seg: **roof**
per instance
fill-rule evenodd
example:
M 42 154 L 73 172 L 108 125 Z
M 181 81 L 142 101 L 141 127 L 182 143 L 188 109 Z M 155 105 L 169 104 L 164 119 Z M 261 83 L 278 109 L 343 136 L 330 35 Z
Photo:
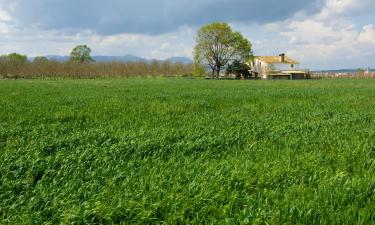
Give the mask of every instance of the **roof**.
M 284 62 L 280 62 L 280 56 L 256 56 L 255 58 L 262 61 L 267 63 L 270 64 L 284 63 L 287 64 L 299 64 L 299 62 L 292 59 L 286 56 L 285 55 L 285 59 Z

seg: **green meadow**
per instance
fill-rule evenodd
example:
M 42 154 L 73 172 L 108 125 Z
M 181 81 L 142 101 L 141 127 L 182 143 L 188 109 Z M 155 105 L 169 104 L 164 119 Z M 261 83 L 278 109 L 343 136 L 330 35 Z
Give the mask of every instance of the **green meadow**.
M 157 78 L 133 78 L 127 79 L 66 80 L 0 80 L 0 224 L 371 224 L 375 224 L 375 80 L 242 81 L 213 81 L 197 79 Z

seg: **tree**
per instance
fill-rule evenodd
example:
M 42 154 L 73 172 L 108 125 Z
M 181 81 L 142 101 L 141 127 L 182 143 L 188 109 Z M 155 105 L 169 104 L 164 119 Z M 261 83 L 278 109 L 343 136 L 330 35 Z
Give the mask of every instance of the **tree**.
M 228 66 L 226 72 L 227 75 L 231 74 L 235 74 L 236 79 L 241 79 L 241 78 L 245 79 L 249 79 L 251 77 L 250 68 L 246 63 L 241 62 L 237 60 L 235 60 L 229 65 Z
M 26 55 L 22 55 L 17 53 L 12 53 L 10 54 L 1 56 L 0 59 L 2 61 L 18 62 L 23 63 L 27 62 L 27 57 Z
M 91 54 L 91 49 L 86 45 L 78 45 L 71 51 L 70 56 L 70 61 L 74 62 L 85 63 L 93 62 L 94 61 L 90 54 Z
M 47 58 L 43 56 L 38 56 L 34 58 L 33 61 L 35 63 L 42 63 L 50 61 L 47 59 L 49 58 Z
M 364 76 L 366 71 L 364 70 L 366 69 L 358 68 L 355 74 L 355 75 L 359 77 Z
M 206 65 L 210 67 L 212 71 L 211 78 L 219 78 L 221 70 L 227 66 L 227 64 L 235 60 L 243 62 L 251 58 L 252 54 L 251 47 L 251 43 L 238 32 L 233 31 L 231 27 L 226 23 L 213 23 L 204 26 L 199 29 L 196 40 L 197 43 L 194 50 L 194 59 L 196 64 Z
M 192 68 L 193 76 L 201 76 L 205 75 L 206 71 L 204 67 L 202 65 L 195 63 L 193 65 L 192 63 Z

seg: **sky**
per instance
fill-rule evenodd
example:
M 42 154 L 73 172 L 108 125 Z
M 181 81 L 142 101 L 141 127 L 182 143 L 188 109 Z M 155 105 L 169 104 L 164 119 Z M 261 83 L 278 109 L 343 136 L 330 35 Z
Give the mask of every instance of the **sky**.
M 79 44 L 86 44 L 91 47 L 93 55 L 122 55 L 133 54 L 141 57 L 163 59 L 175 56 L 192 57 L 196 33 L 200 26 L 216 21 L 227 22 L 252 42 L 254 55 L 275 55 L 283 53 L 301 62 L 301 67 L 315 70 L 375 67 L 375 0 L 213 0 L 32 0 L 0 0 L 0 54 L 16 52 L 30 56 L 49 55 L 68 55 L 72 48 Z

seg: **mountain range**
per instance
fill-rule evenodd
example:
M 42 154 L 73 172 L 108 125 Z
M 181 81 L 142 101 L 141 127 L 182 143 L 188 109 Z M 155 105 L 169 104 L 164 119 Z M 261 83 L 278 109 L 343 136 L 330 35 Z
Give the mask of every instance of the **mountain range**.
M 169 61 L 172 63 L 178 63 L 189 64 L 193 62 L 190 58 L 184 57 L 173 57 L 166 59 L 162 60 L 156 59 L 148 59 L 128 54 L 130 55 L 118 56 L 92 56 L 93 59 L 97 62 L 109 62 L 113 61 L 124 62 L 142 62 L 142 61 L 146 62 L 150 62 L 154 60 L 161 61 Z M 47 55 L 46 57 L 50 60 L 54 60 L 62 62 L 68 61 L 69 60 L 69 56 L 51 55 Z M 30 58 L 31 61 L 34 58 Z

